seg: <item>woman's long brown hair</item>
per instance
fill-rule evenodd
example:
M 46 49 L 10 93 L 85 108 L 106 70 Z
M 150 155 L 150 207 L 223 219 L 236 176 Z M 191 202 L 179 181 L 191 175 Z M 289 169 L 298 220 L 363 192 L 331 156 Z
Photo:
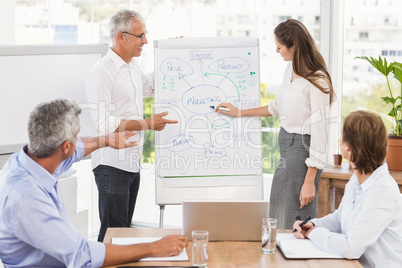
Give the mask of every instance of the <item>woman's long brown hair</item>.
M 334 101 L 335 95 L 333 88 L 332 81 L 327 69 L 324 59 L 318 49 L 314 40 L 304 25 L 300 21 L 293 19 L 289 19 L 279 24 L 275 29 L 274 33 L 279 43 L 286 46 L 289 49 L 294 47 L 293 61 L 292 62 L 294 72 L 308 81 L 323 92 L 330 95 L 330 105 Z M 324 79 L 327 83 L 329 88 L 323 88 L 318 82 L 319 79 Z

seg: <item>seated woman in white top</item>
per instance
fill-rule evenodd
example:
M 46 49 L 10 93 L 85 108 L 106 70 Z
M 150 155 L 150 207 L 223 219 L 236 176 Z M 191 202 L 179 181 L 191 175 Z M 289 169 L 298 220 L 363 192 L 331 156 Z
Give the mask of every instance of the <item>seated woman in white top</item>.
M 342 156 L 349 161 L 354 170 L 354 174 L 346 186 L 344 195 L 338 210 L 320 219 L 314 219 L 299 228 L 300 221 L 294 222 L 294 227 L 298 230 L 294 235 L 298 238 L 308 238 L 320 248 L 347 258 L 356 258 L 365 267 L 401 267 L 402 263 L 402 200 L 397 184 L 388 171 L 387 165 L 383 163 L 387 152 L 387 131 L 380 117 L 376 114 L 364 111 L 356 111 L 347 116 L 344 122 L 340 143 Z

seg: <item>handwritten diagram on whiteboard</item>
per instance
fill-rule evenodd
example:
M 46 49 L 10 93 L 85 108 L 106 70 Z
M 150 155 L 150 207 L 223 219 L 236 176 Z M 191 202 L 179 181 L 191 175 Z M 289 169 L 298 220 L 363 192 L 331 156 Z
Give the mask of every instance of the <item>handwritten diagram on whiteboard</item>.
M 210 106 L 215 106 L 223 102 L 230 102 L 236 107 L 244 109 L 260 106 L 260 93 L 258 59 L 258 46 L 238 47 L 233 43 L 228 47 L 219 47 L 220 38 L 210 38 L 215 41 L 204 46 L 195 41 L 193 46 L 190 39 L 184 47 L 180 47 L 182 40 L 176 40 L 178 47 L 163 48 L 159 45 L 157 53 L 155 113 L 166 111 L 170 112 L 166 118 L 178 120 L 178 124 L 168 126 L 162 131 L 156 133 L 156 164 L 158 168 L 159 176 L 205 176 L 261 174 L 261 135 L 259 118 L 246 117 L 242 118 L 227 116 L 216 112 Z

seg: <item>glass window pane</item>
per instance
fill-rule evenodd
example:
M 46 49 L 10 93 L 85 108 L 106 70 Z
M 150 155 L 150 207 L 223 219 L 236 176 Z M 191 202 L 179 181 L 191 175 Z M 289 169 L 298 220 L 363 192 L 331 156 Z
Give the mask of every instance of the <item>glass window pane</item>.
M 262 105 L 266 105 L 276 98 L 276 93 L 281 82 L 286 64 L 276 52 L 273 30 L 281 22 L 289 18 L 294 18 L 303 22 L 307 27 L 319 46 L 321 16 L 320 12 L 321 0 L 283 0 L 279 1 L 265 0 L 149 0 L 40 0 L 33 1 L 22 0 L 15 0 L 15 44 L 66 44 L 111 43 L 108 27 L 109 20 L 112 14 L 118 10 L 124 8 L 136 10 L 144 16 L 149 34 L 147 35 L 149 43 L 145 46 L 142 55 L 138 60 L 145 72 L 153 71 L 154 65 L 154 59 L 153 40 L 179 36 L 192 37 L 230 36 L 239 37 L 258 37 L 260 46 L 260 70 Z M 273 118 L 263 118 L 262 123 L 264 129 L 263 136 L 263 151 L 264 163 L 271 163 L 264 166 L 264 172 L 272 173 L 279 158 L 277 141 L 278 121 Z M 144 155 L 145 161 L 153 161 L 153 133 L 147 133 Z M 371 33 L 365 29 L 359 29 L 355 34 L 356 38 L 371 39 Z M 380 19 L 388 25 L 394 25 L 398 21 L 396 16 L 384 16 Z M 144 107 L 148 117 L 152 110 L 153 98 L 145 100 Z M 351 22 L 359 25 L 364 22 L 365 17 Z M 391 49 L 397 54 L 396 49 Z
M 394 0 L 374 0 L 356 1 L 345 1 L 344 26 L 344 51 L 342 117 L 346 117 L 351 112 L 360 109 L 369 110 L 380 114 L 388 128 L 391 129 L 391 118 L 387 115 L 391 109 L 391 104 L 385 104 L 380 97 L 389 96 L 389 92 L 385 77 L 376 70 L 366 61 L 359 59 L 355 59 L 356 56 L 364 56 L 378 58 L 378 56 L 385 57 L 389 63 L 393 61 L 402 61 L 401 49 L 402 39 L 402 21 L 397 19 L 400 15 L 400 11 L 402 8 L 402 2 Z M 390 77 L 390 85 L 395 92 L 400 89 L 398 82 Z

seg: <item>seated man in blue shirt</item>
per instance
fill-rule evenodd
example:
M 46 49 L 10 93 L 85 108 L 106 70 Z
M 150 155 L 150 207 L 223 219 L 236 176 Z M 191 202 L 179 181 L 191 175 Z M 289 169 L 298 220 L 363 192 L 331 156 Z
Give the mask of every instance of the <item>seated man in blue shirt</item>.
M 28 124 L 29 144 L 23 147 L 20 152 L 13 154 L 5 165 L 0 176 L 0 257 L 6 267 L 95 267 L 115 265 L 135 261 L 145 257 L 178 255 L 188 244 L 184 236 L 167 236 L 155 242 L 151 243 L 124 246 L 105 244 L 98 242 L 85 240 L 68 220 L 58 186 L 58 176 L 70 168 L 72 164 L 99 148 L 107 146 L 117 149 L 131 147 L 138 143 L 126 140 L 136 133 L 131 131 L 110 134 L 106 136 L 93 138 L 78 138 L 80 109 L 75 103 L 65 100 L 57 100 L 38 105 L 30 115 Z

